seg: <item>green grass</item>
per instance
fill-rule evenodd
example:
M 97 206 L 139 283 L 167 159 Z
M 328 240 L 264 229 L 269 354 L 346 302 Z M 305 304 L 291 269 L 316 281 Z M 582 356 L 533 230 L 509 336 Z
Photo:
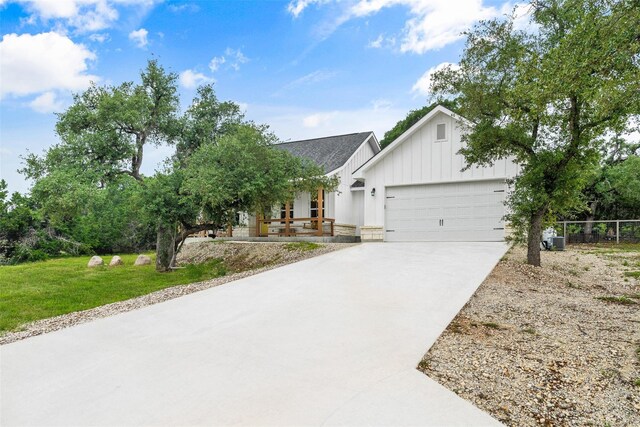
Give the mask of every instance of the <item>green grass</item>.
M 613 255 L 623 253 L 634 253 L 640 252 L 640 243 L 622 243 L 618 244 L 612 243 L 588 244 L 582 247 L 577 248 L 587 254 L 606 255 Z
M 494 322 L 482 322 L 482 325 L 488 328 L 499 330 L 503 328 L 498 324 Z
M 317 244 L 318 243 L 303 241 L 299 241 L 301 242 L 292 242 L 285 245 L 286 249 L 290 250 L 307 251 L 311 251 L 317 249 L 321 247 L 321 245 Z
M 221 261 L 217 260 L 202 264 L 188 266 L 170 273 L 156 273 L 154 264 L 134 268 L 133 264 L 138 255 L 121 255 L 125 265 L 118 267 L 103 266 L 95 268 L 87 268 L 89 256 L 62 258 L 13 266 L 0 266 L 0 333 L 18 329 L 22 325 L 32 321 L 92 308 L 114 302 L 126 300 L 168 287 L 210 279 L 224 275 L 227 271 Z M 105 263 L 110 262 L 110 257 L 104 256 Z
M 628 272 L 624 272 L 624 275 L 628 277 L 640 278 L 640 271 L 626 271 Z
M 637 304 L 637 302 L 630 298 L 626 296 L 603 296 L 601 297 L 597 297 L 597 299 L 608 302 L 615 303 L 623 305 L 633 305 Z

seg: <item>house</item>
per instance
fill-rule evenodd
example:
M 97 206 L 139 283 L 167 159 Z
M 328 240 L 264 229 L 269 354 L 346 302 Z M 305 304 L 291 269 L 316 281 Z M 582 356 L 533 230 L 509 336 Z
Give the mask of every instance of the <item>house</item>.
M 503 241 L 508 232 L 504 219 L 508 181 L 517 175 L 520 167 L 511 159 L 498 160 L 491 166 L 466 168 L 464 157 L 458 153 L 462 146 L 462 137 L 466 120 L 444 107 L 437 106 L 382 151 L 373 132 L 366 132 L 289 142 L 277 144 L 275 148 L 289 151 L 293 155 L 310 159 L 323 167 L 327 176 L 337 175 L 340 179 L 338 191 L 326 194 L 320 191 L 318 195 L 299 194 L 292 203 L 288 203 L 275 210 L 270 218 L 262 219 L 249 216 L 244 221 L 248 226 L 234 230 L 234 236 L 260 237 L 271 236 L 359 236 L 362 241 Z
M 257 219 L 252 215 L 244 215 L 241 221 L 246 226 L 233 229 L 233 237 L 280 236 L 292 236 L 317 235 L 318 228 L 317 224 L 318 218 L 323 225 L 324 235 L 336 235 L 359 236 L 364 217 L 364 187 L 352 178 L 353 172 L 381 151 L 380 144 L 372 131 L 287 142 L 274 145 L 274 148 L 284 150 L 296 156 L 306 158 L 321 166 L 327 176 L 337 176 L 340 182 L 336 192 L 316 194 L 298 194 L 295 200 L 282 206 L 273 213 L 270 219 Z
M 361 228 L 361 241 L 500 241 L 505 239 L 505 199 L 508 189 L 507 180 L 516 176 L 519 169 L 517 164 L 509 159 L 498 160 L 491 167 L 472 167 L 463 171 L 465 164 L 464 158 L 458 152 L 462 146 L 461 138 L 465 120 L 446 108 L 438 106 L 355 172 L 352 177 L 362 183 L 364 190 L 364 220 Z

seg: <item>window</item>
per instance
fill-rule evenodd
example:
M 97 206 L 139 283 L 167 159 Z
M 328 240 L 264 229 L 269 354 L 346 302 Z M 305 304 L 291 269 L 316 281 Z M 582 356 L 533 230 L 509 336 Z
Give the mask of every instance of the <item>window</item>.
M 316 200 L 311 200 L 310 207 L 310 217 L 313 218 L 317 218 L 318 216 L 318 201 Z M 325 218 L 325 201 L 326 199 L 324 190 L 323 189 L 322 206 L 322 217 Z
M 442 140 L 446 140 L 446 124 L 442 123 L 443 124 L 437 124 L 436 131 L 436 140 L 440 141 Z
M 285 220 L 286 216 L 286 204 L 282 204 L 281 206 L 280 213 L 280 218 Z M 290 219 L 294 218 L 294 206 L 293 202 L 289 202 L 289 217 Z

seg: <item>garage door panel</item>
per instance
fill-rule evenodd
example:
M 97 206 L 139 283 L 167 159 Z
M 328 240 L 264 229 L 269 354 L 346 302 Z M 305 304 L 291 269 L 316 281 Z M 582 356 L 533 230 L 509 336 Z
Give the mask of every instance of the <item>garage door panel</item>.
M 504 239 L 503 221 L 504 209 L 505 183 L 500 181 L 488 181 L 396 187 L 389 187 L 385 190 L 387 195 L 385 217 L 386 240 L 391 241 L 500 241 Z

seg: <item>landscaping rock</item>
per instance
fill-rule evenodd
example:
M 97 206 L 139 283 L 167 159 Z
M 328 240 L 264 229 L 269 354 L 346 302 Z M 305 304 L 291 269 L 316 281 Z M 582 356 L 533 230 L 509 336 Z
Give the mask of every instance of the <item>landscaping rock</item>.
M 526 265 L 526 248 L 514 247 L 501 261 L 421 361 L 418 368 L 443 385 L 492 415 L 507 426 L 640 426 L 640 375 L 638 369 L 640 362 L 640 330 L 638 326 L 640 301 L 640 281 L 630 279 L 623 274 L 633 269 L 640 260 L 640 252 L 625 252 L 622 245 L 596 247 L 571 245 L 563 252 L 545 252 L 541 253 L 543 268 Z
M 148 265 L 152 264 L 152 261 L 150 257 L 145 255 L 139 255 L 136 260 L 134 264 L 134 266 L 139 266 Z
M 93 256 L 88 263 L 88 267 L 95 267 L 99 266 L 104 265 L 104 262 L 102 258 L 98 256 Z
M 113 267 L 114 266 L 123 266 L 124 264 L 124 263 L 120 256 L 113 256 L 109 264 L 109 266 Z

